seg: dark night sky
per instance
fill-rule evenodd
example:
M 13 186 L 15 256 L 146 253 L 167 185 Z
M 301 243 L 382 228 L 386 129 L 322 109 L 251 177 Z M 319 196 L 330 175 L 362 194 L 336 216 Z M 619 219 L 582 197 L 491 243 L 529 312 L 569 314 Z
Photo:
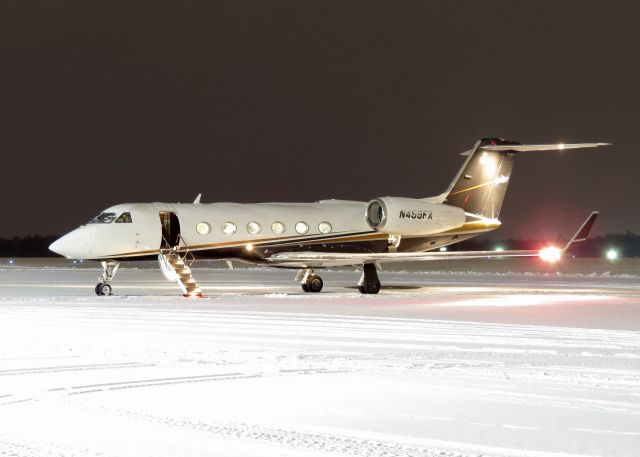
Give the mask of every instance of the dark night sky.
M 0 157 L 2 161 L 0 236 L 63 233 L 113 204 L 132 201 L 190 201 L 201 191 L 204 201 L 311 201 L 322 198 L 368 199 L 385 195 L 422 197 L 441 193 L 463 161 L 459 154 L 483 136 L 498 136 L 528 143 L 602 141 L 615 143 L 606 149 L 520 155 L 501 216 L 505 227 L 497 235 L 535 236 L 573 228 L 592 209 L 602 210 L 597 232 L 640 230 L 638 206 L 640 155 L 637 150 L 640 126 L 640 8 L 637 1 L 504 1 L 380 2 L 230 1 L 226 2 L 54 1 L 1 0 L 0 5 Z

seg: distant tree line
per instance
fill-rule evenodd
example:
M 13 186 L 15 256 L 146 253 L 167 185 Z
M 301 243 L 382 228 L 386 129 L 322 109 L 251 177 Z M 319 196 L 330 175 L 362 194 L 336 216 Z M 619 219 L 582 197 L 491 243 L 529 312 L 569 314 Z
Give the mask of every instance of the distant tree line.
M 48 250 L 49 245 L 53 243 L 59 236 L 55 235 L 49 236 L 30 235 L 25 237 L 14 237 L 10 239 L 0 239 L 0 257 L 55 257 L 58 255 Z
M 610 249 L 616 249 L 621 257 L 640 257 L 640 235 L 630 232 L 622 234 L 610 234 L 603 236 L 595 237 L 577 245 L 573 248 L 572 253 L 578 257 L 601 257 Z M 55 235 L 49 236 L 30 235 L 25 237 L 14 237 L 10 239 L 0 239 L 0 257 L 55 257 L 58 256 L 48 249 L 49 245 L 59 237 Z M 449 248 L 453 250 L 494 250 L 499 247 L 506 250 L 518 249 L 540 249 L 546 245 L 541 241 L 530 239 L 489 239 L 480 238 L 464 241 Z

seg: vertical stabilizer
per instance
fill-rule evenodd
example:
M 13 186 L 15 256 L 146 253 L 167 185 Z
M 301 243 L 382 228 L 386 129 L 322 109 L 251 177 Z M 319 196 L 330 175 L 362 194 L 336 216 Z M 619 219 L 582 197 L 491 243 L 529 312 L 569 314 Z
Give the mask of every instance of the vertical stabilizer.
M 443 203 L 462 208 L 468 213 L 497 220 L 503 202 L 513 168 L 514 152 L 507 150 L 497 150 L 485 149 L 485 146 L 494 146 L 521 145 L 517 142 L 496 138 L 484 138 L 477 142 L 473 149 L 464 153 L 468 157 L 463 166 L 459 171 L 446 192 Z

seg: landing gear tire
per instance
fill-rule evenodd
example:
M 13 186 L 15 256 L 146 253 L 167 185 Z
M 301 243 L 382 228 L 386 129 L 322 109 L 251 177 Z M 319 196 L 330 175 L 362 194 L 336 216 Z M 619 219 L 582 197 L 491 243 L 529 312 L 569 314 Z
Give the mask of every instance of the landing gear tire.
M 95 287 L 95 291 L 96 295 L 101 296 L 107 296 L 112 295 L 112 287 L 109 283 L 114 277 L 119 267 L 119 263 L 114 261 L 103 261 L 102 264 L 103 270 L 103 274 L 99 276 L 99 283 Z
M 360 286 L 359 287 L 360 292 L 364 294 L 378 294 L 381 288 L 381 284 L 378 282 L 374 283 L 372 283 Z
M 296 281 L 300 281 L 301 287 L 304 292 L 317 293 L 321 291 L 323 287 L 323 281 L 321 277 L 317 275 L 315 275 L 313 269 L 307 268 L 308 269 L 301 270 L 296 277 Z
M 317 293 L 321 291 L 323 287 L 323 280 L 318 276 L 314 275 L 309 278 L 306 284 L 309 292 Z
M 112 288 L 110 284 L 104 283 L 98 283 L 95 288 L 96 295 L 101 296 L 108 296 L 112 295 Z
M 102 285 L 102 295 L 104 296 L 108 296 L 112 295 L 112 288 L 110 284 L 108 284 L 106 283 Z
M 373 264 L 364 264 L 363 267 L 363 274 L 358 284 L 358 289 L 360 293 L 365 294 L 378 294 L 381 288 L 381 284 L 378 277 L 375 265 Z

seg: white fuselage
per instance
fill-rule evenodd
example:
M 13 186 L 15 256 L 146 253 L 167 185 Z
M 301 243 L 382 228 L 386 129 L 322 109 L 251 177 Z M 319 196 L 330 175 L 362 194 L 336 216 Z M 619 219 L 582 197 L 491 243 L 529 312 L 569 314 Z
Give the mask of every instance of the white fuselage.
M 287 246 L 320 245 L 349 242 L 386 241 L 393 232 L 375 230 L 367 223 L 365 215 L 367 202 L 336 200 L 326 200 L 313 203 L 257 203 L 253 204 L 223 203 L 199 204 L 143 203 L 121 204 L 107 209 L 100 215 L 113 215 L 108 219 L 83 225 L 59 239 L 51 246 L 52 250 L 69 258 L 80 259 L 122 259 L 157 255 L 163 244 L 163 236 L 169 236 L 161 223 L 160 213 L 173 213 L 179 226 L 174 228 L 179 232 L 182 243 L 194 252 L 238 248 L 252 249 L 275 244 L 280 248 Z M 448 231 L 463 224 L 465 220 L 456 215 L 455 224 L 443 225 L 439 213 L 450 215 L 452 207 L 425 202 L 436 209 L 432 232 Z M 497 226 L 493 223 L 475 227 L 465 227 L 466 233 L 471 229 L 476 232 L 482 232 Z M 125 220 L 120 217 L 127 214 L 129 218 Z
M 152 255 L 160 250 L 162 239 L 161 212 L 174 212 L 179 221 L 180 236 L 192 250 L 210 249 L 215 247 L 251 245 L 286 239 L 295 242 L 321 235 L 320 223 L 330 223 L 330 233 L 334 235 L 357 232 L 372 232 L 364 218 L 365 203 L 346 201 L 323 201 L 311 204 L 289 203 L 267 203 L 249 204 L 227 203 L 196 204 L 146 203 L 121 204 L 107 209 L 103 212 L 118 215 L 128 211 L 131 215 L 131 223 L 91 223 L 83 225 L 56 241 L 51 248 L 67 257 L 77 259 L 95 259 L 117 257 L 131 257 Z M 301 222 L 308 226 L 307 233 L 298 233 L 295 226 Z M 221 229 L 226 222 L 234 225 L 236 230 L 226 232 Z M 252 223 L 250 234 L 247 226 Z M 274 223 L 283 224 L 274 227 Z

